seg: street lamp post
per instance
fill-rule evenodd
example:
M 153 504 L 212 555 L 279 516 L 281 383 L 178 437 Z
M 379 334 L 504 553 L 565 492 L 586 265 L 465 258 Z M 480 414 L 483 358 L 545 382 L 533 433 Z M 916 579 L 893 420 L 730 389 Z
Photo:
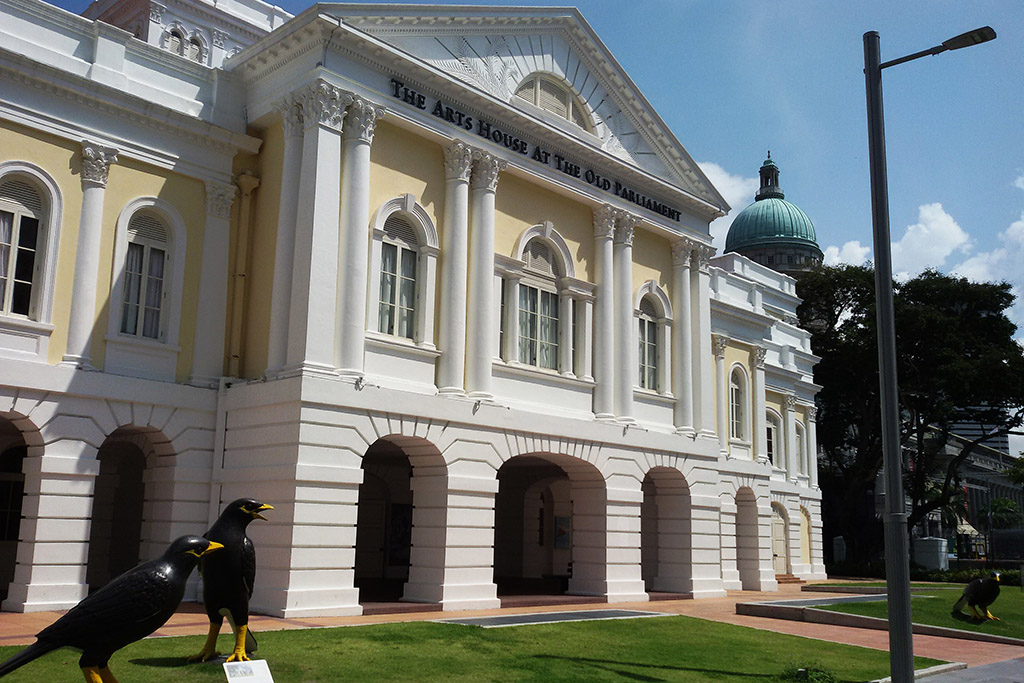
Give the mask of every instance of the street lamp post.
M 874 250 L 875 255 L 876 306 L 882 429 L 883 462 L 886 511 L 884 521 L 891 680 L 895 683 L 909 683 L 914 680 L 912 631 L 909 580 L 909 552 L 906 515 L 902 479 L 892 273 L 881 76 L 882 69 L 919 58 L 992 40 L 997 36 L 991 27 L 983 27 L 950 39 L 935 47 L 884 63 L 880 62 L 880 41 L 878 32 L 870 31 L 863 35 L 864 51 Z

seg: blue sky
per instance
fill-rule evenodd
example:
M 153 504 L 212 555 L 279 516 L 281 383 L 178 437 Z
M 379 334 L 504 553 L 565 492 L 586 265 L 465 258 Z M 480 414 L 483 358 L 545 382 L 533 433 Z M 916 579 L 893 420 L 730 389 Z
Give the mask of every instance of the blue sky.
M 781 184 L 787 196 L 811 217 L 827 259 L 859 263 L 872 257 L 862 34 L 876 29 L 880 34 L 883 61 L 925 49 L 970 29 L 991 24 L 999 37 L 990 43 L 921 59 L 883 71 L 894 271 L 913 275 L 928 266 L 982 280 L 1007 280 L 1014 284 L 1019 298 L 1024 298 L 1024 3 L 1017 0 L 788 1 L 716 0 L 579 0 L 577 7 L 675 134 L 731 204 L 732 214 L 711 224 L 719 247 L 733 215 L 753 200 L 758 169 L 769 148 L 781 171 Z M 565 0 L 494 0 L 485 4 L 566 5 Z M 295 14 L 311 4 L 302 0 L 280 0 L 281 6 Z M 77 12 L 89 4 L 82 0 L 62 0 L 56 4 Z M 1024 340 L 1024 301 L 1012 311 Z

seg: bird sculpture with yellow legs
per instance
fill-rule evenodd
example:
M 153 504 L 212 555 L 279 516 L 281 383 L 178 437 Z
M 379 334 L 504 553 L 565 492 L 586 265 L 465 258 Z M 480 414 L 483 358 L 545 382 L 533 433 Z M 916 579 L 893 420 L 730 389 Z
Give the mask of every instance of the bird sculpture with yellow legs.
M 79 664 L 87 683 L 118 683 L 107 663 L 114 652 L 149 635 L 162 626 L 174 613 L 183 598 L 187 578 L 200 559 L 221 548 L 222 544 L 195 536 L 183 536 L 174 541 L 160 558 L 140 565 L 115 578 L 97 591 L 89 595 L 54 623 L 38 633 L 35 642 L 0 665 L 0 677 L 51 651 L 64 647 L 75 649 L 82 652 Z
M 224 618 L 228 619 L 234 635 L 234 646 L 228 662 L 249 660 L 249 654 L 256 650 L 257 644 L 248 627 L 249 601 L 252 595 L 256 569 L 254 546 L 246 534 L 246 527 L 255 519 L 266 520 L 261 513 L 273 509 L 271 505 L 249 498 L 241 498 L 229 504 L 204 537 L 224 545 L 224 551 L 217 556 L 202 559 L 199 570 L 203 581 L 203 600 L 210 623 L 207 639 L 201 652 L 187 658 L 189 662 L 206 661 L 218 655 L 216 643 Z
M 999 618 L 992 615 L 988 608 L 996 599 L 1000 592 L 1000 573 L 993 570 L 987 578 L 973 580 L 966 587 L 961 596 L 953 606 L 953 614 L 962 613 L 963 607 L 967 605 L 976 619 L 983 620 L 999 620 Z

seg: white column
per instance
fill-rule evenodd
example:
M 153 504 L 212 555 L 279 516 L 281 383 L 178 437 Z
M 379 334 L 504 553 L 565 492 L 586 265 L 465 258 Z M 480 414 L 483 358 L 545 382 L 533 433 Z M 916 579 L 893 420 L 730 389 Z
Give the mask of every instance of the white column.
M 673 353 L 671 357 L 672 375 L 672 390 L 675 395 L 674 420 L 677 431 L 692 433 L 694 425 L 693 341 L 693 330 L 690 280 L 691 276 L 690 262 L 694 244 L 687 239 L 679 239 L 672 244 L 673 268 L 673 302 L 676 308 L 673 329 Z
M 117 151 L 88 141 L 82 141 L 81 179 L 83 192 L 68 329 L 67 347 L 61 363 L 84 369 L 92 369 L 91 354 L 96 317 L 97 288 L 100 260 L 100 245 L 103 223 L 103 205 L 110 164 L 117 162 Z M 116 315 L 117 306 L 112 306 L 110 315 Z
M 341 167 L 342 124 L 352 96 L 320 79 L 315 84 L 296 94 L 302 103 L 304 126 L 302 158 L 296 219 L 294 257 L 289 318 L 287 362 L 282 374 L 288 375 L 309 373 L 335 375 L 335 322 L 338 281 L 339 215 Z
M 784 406 L 785 416 L 786 464 L 787 479 L 791 481 L 796 481 L 798 469 L 797 464 L 799 455 L 796 446 L 796 417 L 795 412 L 796 400 L 796 396 L 788 393 L 785 397 Z
M 385 109 L 356 96 L 348 109 L 342 145 L 343 169 L 340 201 L 341 205 L 338 286 L 338 296 L 336 304 L 336 336 L 338 347 L 337 356 L 340 372 L 358 377 L 363 374 L 368 298 L 369 294 L 367 282 L 369 240 L 369 205 L 370 149 L 377 119 L 384 115 Z
M 613 244 L 615 221 L 615 210 L 609 205 L 602 205 L 594 214 L 596 293 L 593 334 L 594 340 L 594 376 L 596 383 L 594 390 L 593 409 L 597 419 L 613 419 L 615 410 L 614 331 L 614 271 Z
M 302 136 L 304 129 L 301 102 L 290 95 L 276 106 L 283 119 L 284 140 L 273 279 L 270 307 L 270 323 L 267 366 L 268 375 L 277 374 L 287 363 L 288 335 L 296 230 L 296 218 L 303 151 Z
M 247 171 L 240 174 L 236 179 L 236 184 L 241 191 L 242 200 L 240 206 L 237 239 L 235 247 L 235 262 L 232 287 L 232 311 L 229 331 L 228 376 L 239 377 L 241 373 L 241 360 L 243 340 L 243 329 L 246 317 L 248 288 L 247 284 L 253 193 L 260 184 L 260 179 Z
M 594 304 L 593 297 L 576 298 L 577 314 L 578 318 L 576 328 L 577 339 L 576 344 L 576 360 L 577 366 L 575 370 L 578 377 L 588 381 L 593 381 L 592 356 L 593 340 L 594 336 L 593 327 L 593 314 Z
M 445 171 L 445 200 L 442 233 L 441 303 L 439 337 L 440 355 L 438 360 L 437 385 L 440 393 L 459 395 L 464 393 L 464 383 L 467 331 L 466 320 L 468 257 L 469 181 L 472 164 L 472 148 L 458 140 L 454 140 L 444 147 Z
M 486 399 L 491 398 L 491 369 L 493 357 L 496 314 L 494 310 L 492 290 L 494 273 L 494 201 L 499 172 L 507 167 L 507 162 L 477 149 L 473 155 L 473 167 L 471 175 L 471 220 L 469 274 L 469 289 L 467 299 L 468 316 L 466 354 L 466 388 L 469 396 Z
M 767 463 L 767 443 L 765 365 L 766 349 L 757 345 L 751 352 L 751 362 L 753 370 L 751 391 L 752 393 L 754 417 L 753 421 L 754 437 L 752 441 L 754 448 L 753 458 L 758 462 Z
M 635 317 L 632 296 L 632 243 L 635 227 L 640 222 L 638 218 L 624 212 L 618 212 L 616 223 L 614 246 L 614 281 L 615 285 L 614 304 L 614 351 L 616 399 L 615 406 L 615 414 L 621 420 L 632 421 L 632 408 L 637 362 L 637 345 L 633 333 Z
M 695 402 L 695 426 L 706 436 L 713 437 L 715 433 L 714 403 L 713 392 L 714 381 L 713 374 L 711 340 L 710 287 L 709 261 L 714 252 L 714 248 L 707 245 L 698 245 L 694 251 L 696 268 L 691 268 L 691 281 L 692 309 L 696 314 L 693 323 L 693 342 L 695 377 L 698 385 L 695 389 L 695 395 L 699 398 L 699 402 Z
M 193 349 L 192 370 L 189 383 L 202 386 L 216 386 L 224 372 L 225 351 L 225 331 L 227 323 L 228 270 L 231 207 L 237 190 L 236 185 L 206 182 L 206 218 L 204 231 L 199 290 L 203 294 L 199 296 Z
M 563 289 L 559 294 L 559 369 L 562 376 L 575 377 L 572 358 L 572 298 L 568 289 Z
M 503 360 L 507 363 L 513 365 L 519 364 L 519 321 L 518 308 L 519 286 L 520 280 L 518 276 L 506 275 L 505 280 L 505 294 L 504 327 L 505 331 L 504 338 L 504 347 L 501 351 Z
M 816 436 L 816 426 L 817 406 L 809 406 L 807 409 L 807 421 L 806 448 L 808 449 L 809 467 L 809 486 L 814 489 L 818 489 L 818 448 Z
M 727 456 L 729 452 L 729 385 L 727 377 L 725 358 L 725 350 L 727 346 L 727 338 L 716 334 L 713 338 L 713 349 L 715 360 L 716 392 L 715 391 L 717 420 L 716 427 L 721 455 Z

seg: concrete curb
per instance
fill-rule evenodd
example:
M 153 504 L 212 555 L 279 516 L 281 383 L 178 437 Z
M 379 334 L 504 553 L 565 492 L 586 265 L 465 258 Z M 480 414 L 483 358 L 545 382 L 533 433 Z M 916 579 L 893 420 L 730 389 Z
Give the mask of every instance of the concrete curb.
M 938 675 L 966 669 L 968 668 L 965 663 L 957 662 L 948 663 L 916 671 L 914 675 L 915 680 L 918 680 Z M 890 675 L 889 677 L 874 680 L 869 683 L 891 683 L 892 679 Z
M 737 603 L 736 608 L 737 614 L 770 618 L 784 619 L 814 623 L 880 630 L 888 630 L 888 621 L 884 619 L 824 610 L 797 604 L 788 604 L 784 602 L 758 602 L 756 603 Z M 918 634 L 1011 645 L 1024 646 L 1024 640 L 1015 638 L 914 623 L 912 629 L 914 634 Z

